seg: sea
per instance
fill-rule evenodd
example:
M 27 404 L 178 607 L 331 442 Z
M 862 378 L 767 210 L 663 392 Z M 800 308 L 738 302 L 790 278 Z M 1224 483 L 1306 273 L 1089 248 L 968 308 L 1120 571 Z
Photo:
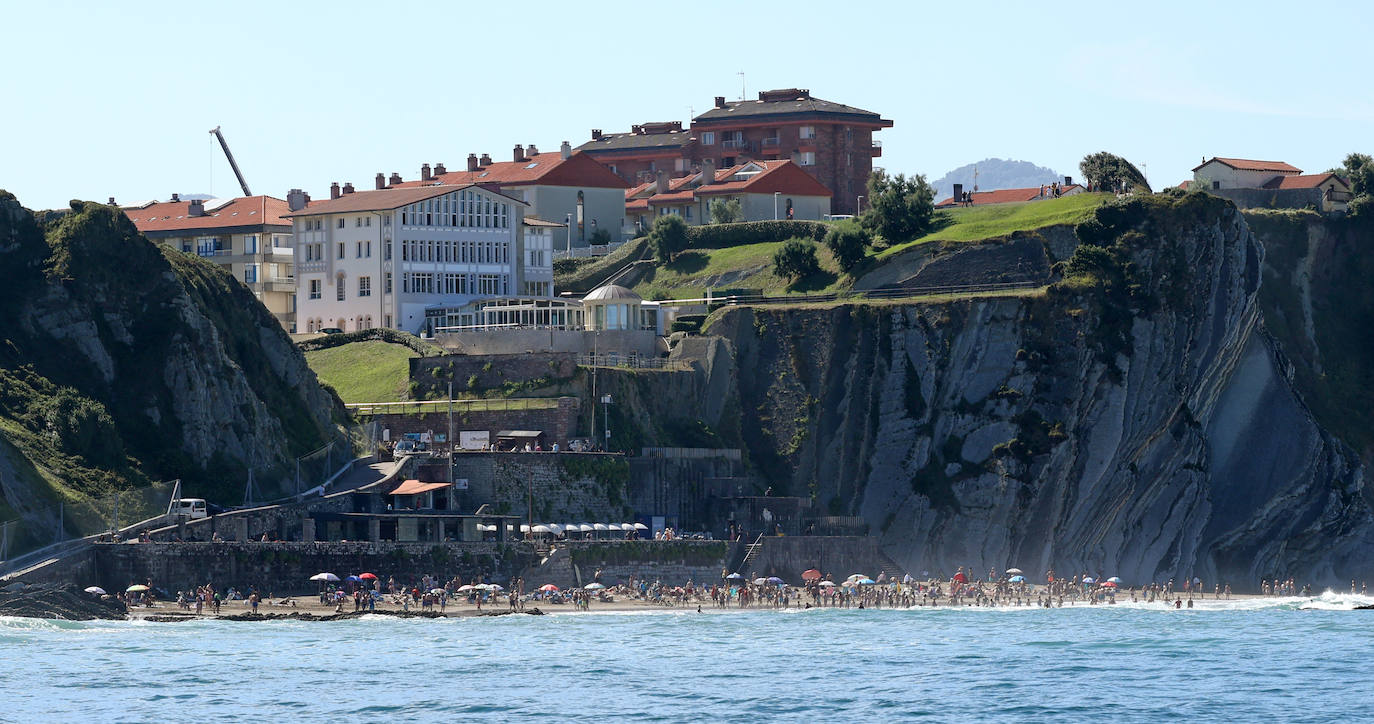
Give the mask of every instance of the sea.
M 825 722 L 918 720 L 948 722 L 1374 721 L 1374 610 L 1354 610 L 1374 598 L 1328 593 L 1315 598 L 1200 601 L 1193 610 L 1131 603 L 1057 608 L 966 608 L 762 610 L 724 613 L 693 608 L 435 620 L 374 617 L 332 622 L 85 622 L 0 618 L 0 720 L 18 722 L 293 721 L 792 721 Z

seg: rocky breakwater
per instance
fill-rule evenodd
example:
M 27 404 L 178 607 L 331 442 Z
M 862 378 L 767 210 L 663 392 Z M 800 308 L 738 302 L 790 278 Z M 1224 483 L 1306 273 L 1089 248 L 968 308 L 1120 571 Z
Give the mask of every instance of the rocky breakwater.
M 7 616 L 69 620 L 123 620 L 127 615 L 127 607 L 121 602 L 108 596 L 102 597 L 87 593 L 73 586 L 43 585 L 26 585 L 17 583 L 0 589 L 0 616 Z
M 1374 574 L 1374 525 L 1364 469 L 1349 449 L 1317 424 L 1283 372 L 1281 349 L 1264 331 L 1256 299 L 1264 251 L 1231 203 L 1201 194 L 1152 197 L 1104 207 L 1076 231 L 1081 243 L 1071 259 L 1055 268 L 1065 278 L 1043 294 L 926 304 L 725 310 L 708 328 L 732 344 L 742 433 L 753 463 L 787 494 L 811 495 L 831 515 L 862 514 L 891 556 L 911 570 L 950 573 L 959 566 L 1117 575 L 1134 584 L 1192 575 L 1244 589 L 1275 576 L 1329 584 Z

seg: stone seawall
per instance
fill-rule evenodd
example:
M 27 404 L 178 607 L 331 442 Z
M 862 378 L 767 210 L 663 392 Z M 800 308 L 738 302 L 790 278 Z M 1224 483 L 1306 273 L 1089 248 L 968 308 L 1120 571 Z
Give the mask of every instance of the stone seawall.
M 365 572 L 375 573 L 383 582 L 394 576 L 399 583 L 410 583 L 427 574 L 446 580 L 458 574 L 465 582 L 480 574 L 486 579 L 504 582 L 524 568 L 533 558 L 532 549 L 522 544 L 468 543 L 381 544 L 332 542 L 328 543 L 180 543 L 96 544 L 93 553 L 94 580 L 81 582 L 85 585 L 99 585 L 109 590 L 121 590 L 136 582 L 152 581 L 154 586 L 174 591 L 211 582 L 220 591 L 231 585 L 245 592 L 250 585 L 277 595 L 314 593 L 319 584 L 308 579 L 315 574 L 328 571 L 342 577 Z

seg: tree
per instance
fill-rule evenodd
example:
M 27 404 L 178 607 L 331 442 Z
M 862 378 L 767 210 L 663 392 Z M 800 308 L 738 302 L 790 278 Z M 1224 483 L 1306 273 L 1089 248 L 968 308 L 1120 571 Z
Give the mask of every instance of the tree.
M 797 238 L 786 240 L 773 256 L 773 269 L 775 274 L 793 281 L 798 280 L 818 271 L 819 267 L 815 243 Z
M 864 212 L 861 220 L 862 226 L 876 232 L 891 245 L 911 240 L 929 229 L 934 213 L 934 190 L 927 182 L 924 175 L 914 175 L 909 179 L 902 174 L 890 177 L 882 169 L 872 171 L 867 183 L 869 209 Z
M 1124 192 L 1133 190 L 1151 194 L 1151 189 L 1143 174 L 1132 164 L 1124 158 L 1108 152 L 1102 151 L 1085 156 L 1079 164 L 1079 168 L 1085 180 L 1096 190 L 1117 191 Z
M 589 241 L 590 245 L 606 245 L 611 243 L 612 238 L 610 233 L 607 229 L 601 228 L 597 228 L 591 235 Z
M 734 223 L 743 219 L 742 205 L 738 199 L 715 199 L 709 205 L 709 212 L 712 224 Z
M 1374 158 L 1367 154 L 1359 153 L 1349 153 L 1344 160 L 1344 166 L 1330 170 L 1350 183 L 1352 198 L 1348 207 L 1351 216 L 1365 215 L 1374 210 Z
M 834 225 L 826 234 L 824 242 L 831 251 L 842 271 L 849 272 L 865 257 L 866 251 L 871 242 L 871 236 L 862 226 L 851 221 L 842 221 Z
M 688 246 L 688 236 L 686 223 L 681 217 L 675 214 L 669 214 L 660 217 L 655 220 L 649 236 L 649 243 L 654 250 L 655 258 L 662 263 L 671 261 Z

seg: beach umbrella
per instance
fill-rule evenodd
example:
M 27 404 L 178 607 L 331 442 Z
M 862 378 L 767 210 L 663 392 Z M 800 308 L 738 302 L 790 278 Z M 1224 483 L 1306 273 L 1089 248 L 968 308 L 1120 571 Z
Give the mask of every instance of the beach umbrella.
M 556 524 L 547 524 L 547 526 L 552 533 L 556 534 L 562 534 L 564 530 L 563 526 Z
M 462 586 L 455 590 L 460 593 L 465 592 L 469 592 L 475 589 L 474 585 L 466 584 Z
M 961 572 L 957 572 L 951 580 L 962 583 L 967 581 L 965 574 Z
M 746 577 L 737 572 L 729 574 L 726 578 L 730 580 L 742 580 Z
M 865 574 L 857 573 L 853 574 L 846 579 L 851 581 L 856 580 L 870 578 Z
M 784 583 L 783 579 L 775 576 L 766 578 L 769 584 L 778 585 Z
M 591 524 L 585 523 L 581 523 L 578 527 L 579 531 L 585 533 L 594 532 L 595 528 Z
M 434 588 L 430 590 L 430 594 L 441 595 L 447 593 L 446 589 L 440 588 Z
M 1088 584 L 1097 583 L 1096 579 L 1092 577 L 1085 577 L 1082 579 L 1082 583 Z
M 619 526 L 621 530 L 626 532 L 635 530 L 634 524 L 629 523 L 620 523 Z
M 560 590 L 556 585 L 552 584 L 547 584 L 539 588 L 540 591 L 549 592 L 556 592 Z
M 362 579 L 356 575 L 349 575 L 345 580 L 352 582 L 361 582 Z
M 606 588 L 606 586 L 598 582 L 594 582 L 585 586 L 584 585 L 584 590 L 602 590 Z
M 1115 584 L 1121 584 L 1121 578 L 1113 576 L 1108 579 L 1107 578 L 1107 582 Z
M 540 524 L 541 525 L 535 525 L 532 529 L 531 527 L 531 532 L 541 534 L 551 533 L 553 532 L 548 526 Z
M 358 578 L 364 580 L 377 580 L 377 576 L 369 572 L 366 572 L 359 575 Z
M 520 524 L 520 533 L 526 533 L 530 532 L 530 526 L 527 524 Z
M 857 581 L 856 583 L 860 585 L 872 585 L 876 583 L 876 581 L 870 578 L 864 578 Z
M 1014 583 L 1020 583 L 1025 581 L 1024 576 L 1018 575 L 1010 577 L 1009 582 Z
M 1022 574 L 1025 572 L 1018 568 L 1010 568 L 1005 571 L 1005 573 L 1010 574 L 1017 575 Z
M 340 580 L 334 573 L 322 572 L 310 577 L 309 580 L 316 581 L 323 581 L 336 582 Z
M 638 522 L 634 524 L 635 530 L 648 530 L 648 526 Z
M 130 585 L 126 590 L 126 592 L 144 592 L 149 590 L 148 586 L 140 584 Z
M 1112 581 L 1108 581 L 1101 584 L 1099 584 L 1103 587 L 1110 588 L 1116 588 L 1118 584 Z
M 821 572 L 816 569 L 808 569 L 801 574 L 802 579 L 806 581 L 819 580 L 822 576 Z
M 758 585 L 760 586 L 764 585 L 768 582 L 766 578 L 760 577 L 753 581 L 754 585 Z
M 106 591 L 102 588 L 97 586 L 92 586 L 84 589 L 85 592 L 98 595 L 105 595 Z
M 832 587 L 836 585 L 833 581 L 824 580 L 826 581 L 820 581 L 818 585 L 824 587 Z
M 608 525 L 604 523 L 594 523 L 593 528 L 597 531 L 607 531 L 610 529 Z
M 488 584 L 488 590 L 499 591 L 504 590 L 502 586 L 498 584 Z

